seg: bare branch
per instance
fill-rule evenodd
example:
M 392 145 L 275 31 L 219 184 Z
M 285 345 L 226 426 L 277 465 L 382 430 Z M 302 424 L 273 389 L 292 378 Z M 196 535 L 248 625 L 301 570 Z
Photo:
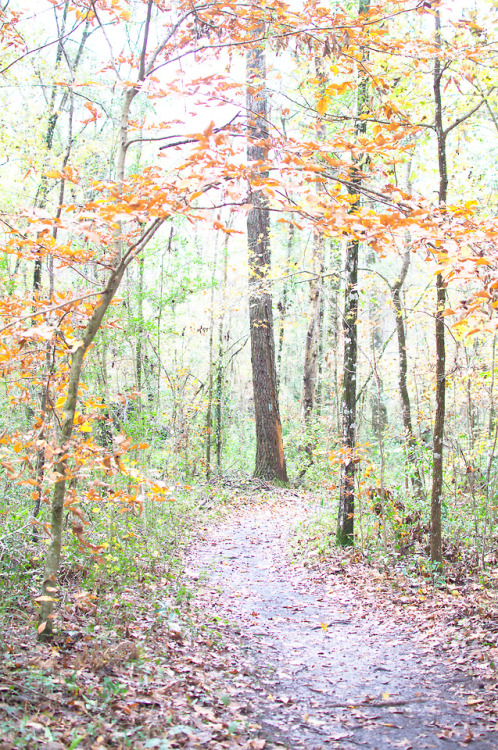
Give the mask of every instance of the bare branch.
M 479 110 L 482 106 L 486 104 L 486 98 L 483 98 L 476 106 L 456 120 L 452 124 L 446 128 L 443 132 L 444 138 L 456 127 L 464 122 L 468 119 Z M 488 93 L 487 96 L 489 96 L 496 87 L 493 86 Z
M 144 81 L 145 77 L 145 65 L 150 25 L 152 9 L 153 4 L 153 0 L 149 0 L 147 10 L 147 15 L 146 19 L 140 63 L 138 79 L 140 81 Z
M 36 48 L 32 50 L 29 50 L 21 56 L 17 58 L 4 68 L 0 70 L 0 76 L 7 71 L 17 63 L 29 56 L 49 47 L 62 42 L 63 39 L 67 38 L 73 34 L 80 26 L 87 22 L 87 17 L 85 17 L 68 32 L 62 36 Z

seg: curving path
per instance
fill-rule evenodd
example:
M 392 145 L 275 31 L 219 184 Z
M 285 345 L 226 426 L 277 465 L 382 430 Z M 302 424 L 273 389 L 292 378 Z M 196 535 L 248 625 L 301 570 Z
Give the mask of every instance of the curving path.
M 412 634 L 382 617 L 362 610 L 361 595 L 337 577 L 320 578 L 320 574 L 292 565 L 284 553 L 290 528 L 308 512 L 305 505 L 294 500 L 291 504 L 257 508 L 213 531 L 191 556 L 192 574 L 203 579 L 210 605 L 225 623 L 223 637 L 227 649 L 233 651 L 233 674 L 232 699 L 238 701 L 259 738 L 252 747 L 322 750 L 329 748 L 378 750 L 397 748 L 418 750 L 467 747 L 473 750 L 490 750 L 498 747 L 498 734 L 493 725 L 467 707 L 465 700 L 467 693 L 480 689 L 416 645 Z

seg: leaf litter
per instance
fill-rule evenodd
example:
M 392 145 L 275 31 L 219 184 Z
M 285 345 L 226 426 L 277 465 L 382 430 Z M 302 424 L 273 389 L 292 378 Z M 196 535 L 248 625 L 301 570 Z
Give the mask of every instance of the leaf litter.
M 254 504 L 212 532 L 209 541 L 198 546 L 194 554 L 198 570 L 207 572 L 205 606 L 230 623 L 221 628 L 226 642 L 234 642 L 242 664 L 249 659 L 260 686 L 247 682 L 244 695 L 270 747 L 322 749 L 326 748 L 448 747 L 448 743 L 485 750 L 498 745 L 495 723 L 498 693 L 494 661 L 496 611 L 494 593 L 470 581 L 455 597 L 454 587 L 441 589 L 400 577 L 398 572 L 379 573 L 363 561 L 357 550 L 337 550 L 323 559 L 297 560 L 289 554 L 289 538 L 295 525 L 314 512 L 311 502 L 280 494 L 265 503 Z M 276 698 L 285 694 L 285 702 Z
M 497 620 L 495 591 L 470 580 L 460 587 L 433 588 L 391 572 L 374 573 L 355 551 L 337 551 L 323 560 L 297 561 L 289 555 L 288 542 L 294 525 L 313 511 L 310 503 L 282 490 L 265 499 L 241 498 L 237 513 L 201 533 L 184 571 L 191 596 L 178 603 L 166 578 L 120 591 L 79 591 L 62 609 L 61 634 L 53 645 L 36 644 L 33 634 L 34 611 L 19 612 L 11 621 L 3 642 L 0 676 L 0 748 L 98 749 L 242 748 L 249 750 L 388 748 L 470 747 L 480 750 L 496 747 L 497 680 L 495 671 Z

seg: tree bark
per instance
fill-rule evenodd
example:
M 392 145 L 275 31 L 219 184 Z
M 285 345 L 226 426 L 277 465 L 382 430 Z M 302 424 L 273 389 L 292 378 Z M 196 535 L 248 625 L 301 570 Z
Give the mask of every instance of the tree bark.
M 436 358 L 436 392 L 435 396 L 436 408 L 433 437 L 433 464 L 431 502 L 431 526 L 430 543 L 431 561 L 442 564 L 442 529 L 441 516 L 443 485 L 443 445 L 445 421 L 446 360 L 445 343 L 444 311 L 446 303 L 446 294 L 442 274 L 438 273 L 436 277 L 436 303 L 435 326 Z M 433 84 L 435 107 L 435 125 L 437 140 L 439 179 L 439 203 L 441 210 L 444 210 L 447 198 L 448 178 L 447 174 L 446 133 L 443 126 L 443 113 L 441 83 L 442 70 L 440 57 L 436 57 L 434 64 L 434 75 Z M 436 44 L 441 47 L 441 27 L 439 10 L 435 9 Z
M 357 339 L 358 296 L 358 265 L 359 243 L 351 240 L 347 245 L 346 252 L 344 316 L 343 320 L 344 350 L 341 420 L 342 444 L 345 455 L 341 467 L 341 473 L 338 520 L 337 541 L 342 546 L 354 544 L 354 521 L 355 493 L 354 489 L 355 473 L 354 453 L 356 445 L 356 407 L 357 361 L 358 346 Z
M 145 331 L 145 326 L 143 306 L 144 290 L 144 260 L 142 256 L 138 261 L 138 279 L 137 302 L 137 314 L 136 349 L 135 353 L 136 359 L 136 379 L 138 394 L 138 403 L 142 404 L 141 394 L 144 377 L 144 353 Z
M 347 243 L 345 266 L 345 299 L 343 324 L 344 346 L 344 368 L 342 392 L 341 419 L 342 444 L 344 456 L 341 466 L 337 535 L 337 543 L 342 546 L 354 544 L 355 478 L 357 363 L 358 357 L 357 327 L 358 309 L 358 269 L 359 241 L 353 240 Z M 358 118 L 368 110 L 368 80 L 362 67 L 359 73 L 360 77 L 357 94 L 357 114 Z M 361 170 L 365 163 L 365 157 L 361 157 L 352 169 L 351 182 L 359 186 L 361 182 Z M 357 136 L 366 133 L 366 121 L 357 118 L 355 128 Z M 360 204 L 359 194 L 352 186 L 348 191 L 356 198 L 351 207 L 352 212 L 357 211 Z M 359 14 L 365 13 L 369 8 L 371 0 L 359 0 Z M 363 50 L 363 59 L 367 58 L 367 52 Z
M 302 400 L 302 418 L 305 424 L 309 424 L 311 420 L 315 406 L 318 372 L 318 360 L 322 314 L 322 282 L 321 275 L 323 271 L 324 239 L 320 233 L 314 239 L 312 270 L 315 274 L 309 283 L 310 306 L 308 327 L 305 344 L 305 353 L 303 375 Z
M 277 364 L 277 386 L 279 390 L 282 379 L 282 359 L 285 335 L 285 325 L 288 309 L 289 285 L 289 280 L 286 278 L 283 286 L 282 297 L 277 306 L 280 314 L 278 324 L 278 341 Z M 289 272 L 294 243 L 295 231 L 294 224 L 290 224 L 287 246 L 285 273 Z
M 206 417 L 206 464 L 205 468 L 206 476 L 206 481 L 209 483 L 212 469 L 211 464 L 212 434 L 212 414 L 214 381 L 214 332 L 215 322 L 214 301 L 218 255 L 218 234 L 215 243 L 212 278 L 211 283 L 210 308 L 209 337 L 208 390 L 208 399 Z
M 269 173 L 257 165 L 266 161 L 268 136 L 267 123 L 266 63 L 263 46 L 257 44 L 247 52 L 247 92 L 248 132 L 247 156 L 252 168 L 249 202 L 253 205 L 247 217 L 247 230 L 249 261 L 249 309 L 251 344 L 251 354 L 256 431 L 256 455 L 255 476 L 285 484 L 288 482 L 283 446 L 277 386 L 272 304 L 272 298 L 267 280 L 271 265 L 270 240 L 269 236 L 270 224 L 268 199 L 264 191 L 264 182 Z
M 48 105 L 48 116 L 47 127 L 44 139 L 46 151 L 45 160 L 52 151 L 55 132 L 59 118 L 65 107 L 68 100 L 72 93 L 70 88 L 64 91 L 56 108 L 56 99 L 60 86 L 53 84 Z M 85 25 L 78 49 L 73 62 L 71 63 L 68 55 L 64 48 L 63 39 L 65 31 L 69 2 L 65 1 L 63 10 L 59 41 L 57 45 L 55 69 L 59 68 L 63 55 L 70 68 L 73 80 L 78 67 L 87 41 L 90 34 L 88 21 Z M 35 206 L 39 208 L 46 208 L 49 192 L 49 181 L 45 174 L 47 161 L 42 174 L 35 199 Z M 36 257 L 33 274 L 33 295 L 39 293 L 42 283 L 42 257 Z M 62 168 L 66 167 L 71 147 L 72 137 L 70 137 Z M 62 178 L 62 191 L 64 184 L 64 179 Z
M 398 346 L 399 372 L 398 379 L 401 403 L 401 408 L 406 447 L 406 453 L 411 472 L 410 476 L 413 489 L 417 499 L 424 499 L 423 479 L 417 461 L 417 447 L 412 424 L 410 398 L 408 388 L 408 370 L 406 340 L 406 334 L 401 296 L 401 290 L 404 284 L 410 263 L 410 250 L 407 246 L 405 253 L 401 270 L 399 277 L 391 287 L 391 293 L 395 315 Z
M 114 245 L 116 252 L 115 264 L 105 287 L 84 331 L 80 346 L 72 353 L 66 399 L 63 412 L 63 421 L 58 442 L 62 457 L 55 467 L 55 471 L 60 478 L 55 484 L 51 507 L 51 540 L 45 562 L 38 630 L 40 640 L 50 639 L 54 631 L 54 606 L 62 543 L 62 528 L 66 483 L 70 472 L 67 455 L 73 430 L 78 397 L 78 392 L 85 355 L 99 330 L 107 310 L 119 287 L 125 273 L 130 264 L 147 245 L 164 221 L 164 218 L 157 218 L 151 222 L 134 244 L 123 252 L 121 239 L 117 232 L 114 236 Z M 121 117 L 121 133 L 120 146 L 117 157 L 119 182 L 124 179 L 126 154 L 128 146 L 127 136 L 129 123 L 128 119 L 131 103 L 146 75 L 144 65 L 141 65 L 137 85 L 125 93 Z M 152 0 L 149 0 L 147 18 L 143 35 L 142 60 L 145 60 L 149 27 L 151 16 Z
M 301 406 L 301 414 L 303 422 L 309 426 L 315 406 L 318 372 L 318 358 L 319 354 L 323 299 L 322 288 L 322 280 L 324 256 L 324 237 L 322 232 L 314 235 L 311 269 L 313 274 L 309 283 L 309 299 L 310 303 L 308 328 L 305 343 L 305 350 Z M 322 58 L 317 56 L 315 60 L 316 75 L 320 85 L 321 93 L 325 90 L 327 79 L 324 68 Z M 325 126 L 322 119 L 318 135 L 319 139 L 324 140 L 326 133 Z M 318 194 L 323 193 L 324 187 L 319 181 L 315 187 Z
M 223 264 L 220 312 L 218 328 L 218 352 L 216 370 L 216 407 L 215 411 L 216 429 L 216 462 L 218 473 L 221 473 L 222 463 L 223 441 L 223 403 L 225 384 L 224 342 L 225 338 L 225 329 L 226 299 L 228 268 L 228 243 L 230 235 L 228 233 L 225 238 L 223 257 Z
M 62 426 L 59 439 L 59 445 L 63 459 L 57 463 L 55 470 L 60 478 L 55 484 L 51 509 L 51 542 L 46 556 L 38 632 L 42 639 L 49 637 L 53 634 L 53 607 L 55 599 L 53 595 L 56 591 L 56 580 L 60 562 L 63 513 L 66 485 L 66 480 L 69 475 L 69 467 L 66 455 L 73 430 L 78 391 L 85 354 L 92 343 L 100 327 L 105 314 L 118 289 L 128 265 L 133 259 L 148 243 L 162 223 L 164 219 L 156 219 L 143 233 L 140 239 L 129 250 L 112 273 L 106 286 L 101 295 L 100 301 L 92 314 L 84 332 L 81 344 L 72 355 L 67 391 L 67 397 L 64 406 Z

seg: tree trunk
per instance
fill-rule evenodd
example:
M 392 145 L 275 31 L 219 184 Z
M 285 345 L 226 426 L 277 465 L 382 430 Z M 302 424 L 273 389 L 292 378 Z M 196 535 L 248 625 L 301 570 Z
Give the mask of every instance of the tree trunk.
M 145 331 L 145 325 L 143 308 L 144 288 L 144 259 L 142 256 L 138 261 L 137 319 L 136 346 L 136 379 L 138 394 L 138 403 L 142 404 L 141 394 L 144 378 L 144 353 Z
M 208 373 L 208 399 L 206 417 L 206 464 L 205 469 L 206 481 L 209 482 L 211 474 L 212 424 L 213 391 L 214 389 L 214 331 L 215 323 L 214 300 L 216 280 L 216 274 L 218 258 L 218 234 L 215 241 L 214 257 L 211 284 L 210 307 L 209 338 Z
M 311 270 L 313 274 L 309 283 L 309 298 L 310 302 L 308 330 L 306 335 L 301 406 L 301 414 L 303 422 L 309 426 L 315 406 L 318 372 L 318 362 L 322 316 L 322 280 L 324 256 L 324 238 L 323 233 L 315 234 L 313 244 Z M 327 81 L 322 58 L 317 56 L 315 60 L 316 75 L 320 85 L 321 95 L 325 90 Z M 321 140 L 325 139 L 326 132 L 323 120 L 322 119 L 317 137 Z M 320 182 L 315 186 L 318 194 L 324 192 L 324 185 Z
M 53 83 L 48 106 L 48 116 L 47 129 L 44 137 L 46 150 L 45 159 L 45 164 L 35 199 L 35 206 L 39 208 L 46 208 L 49 191 L 49 181 L 45 174 L 48 164 L 48 155 L 52 152 L 55 132 L 58 120 L 65 107 L 68 100 L 72 93 L 72 89 L 68 88 L 62 95 L 56 108 L 56 99 L 60 86 Z M 60 39 L 57 46 L 55 65 L 56 70 L 61 63 L 63 56 L 70 69 L 73 80 L 78 67 L 87 41 L 90 34 L 88 21 L 85 25 L 78 49 L 72 64 L 63 43 L 65 32 L 69 2 L 64 3 L 60 33 Z M 35 296 L 40 290 L 42 282 L 42 257 L 37 257 L 34 264 L 33 281 L 33 292 Z M 71 145 L 72 137 L 70 137 L 66 156 L 63 163 L 62 170 L 67 164 Z M 64 184 L 64 179 L 62 179 L 62 187 Z
M 253 168 L 250 181 L 250 202 L 252 206 L 247 218 L 247 229 L 249 260 L 249 309 L 251 344 L 251 354 L 256 428 L 256 457 L 255 476 L 285 484 L 288 482 L 283 446 L 277 387 L 271 289 L 266 281 L 269 274 L 271 263 L 269 231 L 270 223 L 268 199 L 264 191 L 264 182 L 268 175 L 267 171 L 259 169 L 257 165 L 267 159 L 267 124 L 266 65 L 264 47 L 256 45 L 247 52 L 247 92 L 248 134 L 247 157 Z
M 215 412 L 216 428 L 216 462 L 218 473 L 221 473 L 222 463 L 223 439 L 223 398 L 225 382 L 224 344 L 225 332 L 225 314 L 227 283 L 228 265 L 228 243 L 230 235 L 226 234 L 225 240 L 223 258 L 223 277 L 221 293 L 221 309 L 218 328 L 218 351 L 216 371 L 216 408 Z
M 359 243 L 355 241 L 347 242 L 346 255 L 345 282 L 345 299 L 343 325 L 344 343 L 344 350 L 342 400 L 341 408 L 342 416 L 341 430 L 342 434 L 342 444 L 345 455 L 341 468 L 341 472 L 337 540 L 341 546 L 354 544 L 354 513 L 355 497 L 354 488 L 355 472 L 354 453 L 356 445 L 356 406 L 357 354 L 358 350 L 357 337 L 358 295 L 358 265 Z
M 282 379 L 282 361 L 285 333 L 285 325 L 288 309 L 289 285 L 289 280 L 286 278 L 283 286 L 282 297 L 277 306 L 280 314 L 278 325 L 278 342 L 277 365 L 277 385 L 279 390 Z M 285 273 L 289 272 L 294 242 L 295 232 L 294 224 L 290 224 L 287 246 Z
M 406 334 L 401 297 L 401 290 L 405 281 L 409 266 L 410 258 L 410 250 L 407 246 L 403 261 L 402 267 L 399 277 L 391 287 L 392 298 L 395 315 L 398 346 L 399 370 L 398 380 L 400 394 L 402 419 L 405 438 L 407 459 L 411 470 L 410 477 L 415 496 L 420 499 L 424 498 L 423 482 L 417 459 L 417 447 L 412 425 L 410 400 L 408 388 L 408 369 L 406 345 Z
M 323 235 L 319 234 L 314 239 L 312 270 L 315 275 L 311 280 L 309 288 L 310 302 L 309 322 L 305 345 L 305 351 L 302 394 L 302 418 L 306 425 L 310 423 L 315 405 L 318 371 L 318 360 L 322 314 L 322 281 L 321 277 L 323 270 L 324 240 Z
M 446 366 L 444 312 L 446 301 L 445 287 L 441 273 L 436 275 L 436 287 L 437 305 L 435 317 L 436 365 L 436 409 L 433 438 L 433 465 L 431 503 L 431 528 L 430 541 L 431 561 L 441 564 L 442 560 L 442 537 L 441 514 L 443 487 L 443 446 L 445 419 L 445 395 L 446 385 L 445 370 Z M 447 175 L 446 134 L 443 125 L 443 114 L 441 84 L 442 72 L 440 57 L 436 57 L 434 64 L 434 74 L 435 126 L 437 138 L 439 178 L 439 200 L 440 208 L 444 211 L 447 198 L 448 179 Z M 441 47 L 441 30 L 439 10 L 435 9 L 436 44 Z
M 344 457 L 341 469 L 337 535 L 337 543 L 342 546 L 354 544 L 355 474 L 356 424 L 356 399 L 358 350 L 357 333 L 358 303 L 358 268 L 359 242 L 354 240 L 347 243 L 345 266 L 345 299 L 343 325 L 344 345 L 344 366 L 341 412 L 342 421 L 341 428 Z M 357 114 L 358 118 L 368 110 L 368 79 L 362 67 L 358 73 L 360 78 L 357 93 Z M 352 171 L 351 181 L 358 186 L 361 181 L 360 171 L 365 164 L 366 157 L 361 157 Z M 357 136 L 366 133 L 366 122 L 358 119 L 355 130 Z M 360 204 L 359 194 L 351 187 L 349 192 L 357 197 L 351 207 L 352 212 L 357 211 Z M 359 0 L 359 14 L 369 11 L 370 0 Z M 367 58 L 367 52 L 363 50 L 363 59 Z
M 50 113 L 45 136 L 46 160 L 53 148 L 53 140 L 58 119 L 68 100 L 70 99 L 67 148 L 62 160 L 61 171 L 66 168 L 71 154 L 73 138 L 74 94 L 72 87 L 65 91 L 56 111 L 55 102 L 58 86 L 53 84 L 51 94 L 49 109 Z M 45 453 L 43 448 L 37 452 L 36 473 L 36 494 L 33 513 L 35 518 L 39 515 L 42 496 L 42 488 L 45 472 Z M 50 392 L 50 381 L 54 366 L 54 360 L 55 354 L 47 344 L 46 360 L 47 364 L 46 384 L 43 389 L 41 397 L 41 418 L 44 423 L 47 416 L 47 405 Z M 34 204 L 39 208 L 46 208 L 49 193 L 48 180 L 43 172 L 38 189 Z M 86 24 L 74 62 L 72 66 L 66 53 L 65 58 L 71 70 L 73 80 L 87 40 L 89 35 L 88 24 Z M 41 289 L 42 283 L 42 257 L 36 257 L 33 276 L 33 296 L 35 300 Z M 66 181 L 63 175 L 60 180 L 58 202 L 55 216 L 58 221 L 62 214 L 62 207 L 64 202 Z M 53 256 L 50 254 L 48 263 L 49 269 L 49 298 L 53 299 L 55 282 Z M 56 68 L 60 64 L 64 52 L 63 43 L 59 40 L 56 57 Z M 61 37 L 64 33 L 69 2 L 65 2 L 62 20 Z M 52 236 L 55 242 L 58 235 L 58 227 L 56 222 L 52 229 Z M 38 531 L 35 525 L 33 531 L 33 541 L 38 541 Z M 39 434 L 39 441 L 45 440 L 45 432 L 43 427 Z
M 51 539 L 45 562 L 38 630 L 40 639 L 49 639 L 54 633 L 54 603 L 57 592 L 57 575 L 59 570 L 62 542 L 62 527 L 66 484 L 69 468 L 66 451 L 73 432 L 78 396 L 78 392 L 85 355 L 99 330 L 106 312 L 118 289 L 125 273 L 131 262 L 148 244 L 164 221 L 163 217 L 152 221 L 134 244 L 122 253 L 121 238 L 115 233 L 114 246 L 117 251 L 117 260 L 106 285 L 84 331 L 80 346 L 71 354 L 71 364 L 63 413 L 63 420 L 58 442 L 63 457 L 54 468 L 60 479 L 55 483 L 51 508 Z M 127 91 L 124 96 L 121 118 L 121 139 L 117 159 L 119 180 L 124 180 L 125 161 L 127 149 L 128 120 L 131 102 L 139 90 L 138 86 Z M 149 0 L 147 20 L 143 36 L 144 42 L 142 58 L 145 59 L 150 19 L 152 0 Z M 139 83 L 144 81 L 144 72 L 141 66 Z
M 93 312 L 83 335 L 81 344 L 72 355 L 67 391 L 67 397 L 64 405 L 63 420 L 59 440 L 62 456 L 66 453 L 67 445 L 72 435 L 77 404 L 78 391 L 85 354 L 95 338 L 107 310 L 118 289 L 128 265 L 139 252 L 147 245 L 163 222 L 163 219 L 155 219 L 143 233 L 140 239 L 127 251 L 126 258 L 121 261 L 111 275 L 98 305 Z M 38 631 L 42 639 L 53 635 L 53 604 L 55 600 L 53 595 L 56 591 L 56 580 L 60 562 L 63 513 L 66 485 L 66 480 L 69 470 L 67 457 L 57 463 L 55 471 L 61 478 L 55 484 L 51 509 L 51 541 L 46 557 Z

